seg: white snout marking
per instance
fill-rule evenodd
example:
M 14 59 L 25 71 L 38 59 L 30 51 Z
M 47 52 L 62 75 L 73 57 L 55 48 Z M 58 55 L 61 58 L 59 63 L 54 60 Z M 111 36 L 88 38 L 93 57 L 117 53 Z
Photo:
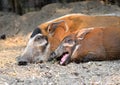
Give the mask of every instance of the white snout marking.
M 39 46 L 43 46 L 48 43 L 47 42 L 45 39 L 44 42 L 40 43 Z
M 72 47 L 75 43 L 75 42 L 72 44 L 64 43 L 63 46 L 65 47 L 69 46 L 67 47 Z
M 83 40 L 85 38 L 78 38 L 78 40 Z

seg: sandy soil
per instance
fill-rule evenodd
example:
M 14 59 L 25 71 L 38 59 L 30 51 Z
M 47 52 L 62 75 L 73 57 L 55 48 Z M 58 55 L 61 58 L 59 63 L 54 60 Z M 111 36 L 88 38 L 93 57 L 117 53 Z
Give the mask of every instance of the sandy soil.
M 76 3 L 73 3 L 61 5 L 62 4 L 51 4 L 44 7 L 43 7 L 41 11 L 36 12 L 28 13 L 22 16 L 19 16 L 12 13 L 6 13 L 0 12 L 0 34 L 6 33 L 4 34 L 8 35 L 6 40 L 0 40 L 0 85 L 120 85 L 120 60 L 112 61 L 107 61 L 97 62 L 99 61 L 94 62 L 80 63 L 81 64 L 70 63 L 69 65 L 65 66 L 60 66 L 57 62 L 53 64 L 52 61 L 50 64 L 49 62 L 40 64 L 30 64 L 26 66 L 18 66 L 16 62 L 16 57 L 20 55 L 23 51 L 26 45 L 29 38 L 30 32 L 32 32 L 34 28 L 36 28 L 39 24 L 48 20 L 50 20 L 63 15 L 71 13 L 80 13 L 92 15 L 111 15 L 120 16 L 120 8 L 116 6 L 110 5 L 106 5 L 96 2 L 98 3 L 92 2 L 80 2 Z

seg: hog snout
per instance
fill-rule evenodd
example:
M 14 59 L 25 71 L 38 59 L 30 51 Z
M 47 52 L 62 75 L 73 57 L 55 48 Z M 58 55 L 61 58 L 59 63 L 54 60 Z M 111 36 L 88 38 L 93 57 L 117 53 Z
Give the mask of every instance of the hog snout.
M 19 60 L 18 65 L 27 65 L 27 61 L 20 61 Z
M 28 60 L 27 59 L 22 57 L 18 57 L 17 59 L 18 63 L 18 65 L 27 65 L 28 64 Z
M 55 52 L 52 52 L 49 57 L 48 60 L 48 61 L 52 61 L 54 58 L 55 60 L 56 54 Z

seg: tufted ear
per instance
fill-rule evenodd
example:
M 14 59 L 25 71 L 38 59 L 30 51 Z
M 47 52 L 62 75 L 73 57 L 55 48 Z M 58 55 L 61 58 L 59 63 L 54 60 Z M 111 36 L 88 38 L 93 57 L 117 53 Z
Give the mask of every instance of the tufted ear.
M 67 23 L 63 20 L 61 20 L 57 22 L 54 22 L 48 25 L 47 32 L 51 34 L 53 34 L 58 26 L 60 25 L 58 24 L 64 23 L 64 29 L 66 33 L 68 30 L 69 29 Z
M 83 40 L 86 35 L 95 28 L 84 28 L 86 29 L 81 29 L 78 33 L 77 31 L 76 38 L 79 40 Z

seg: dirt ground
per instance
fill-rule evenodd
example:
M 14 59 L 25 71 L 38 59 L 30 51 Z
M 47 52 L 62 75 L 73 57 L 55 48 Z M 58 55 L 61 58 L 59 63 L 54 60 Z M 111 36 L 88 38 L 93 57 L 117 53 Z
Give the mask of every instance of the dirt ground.
M 6 33 L 4 34 L 8 35 L 6 40 L 0 40 L 0 85 L 120 85 L 120 60 L 112 61 L 107 61 L 97 62 L 99 61 L 94 62 L 80 63 L 81 64 L 70 63 L 69 65 L 65 66 L 61 66 L 57 63 L 53 63 L 55 64 L 49 62 L 40 64 L 30 64 L 26 66 L 18 66 L 16 61 L 16 57 L 20 56 L 20 55 L 23 51 L 26 45 L 29 38 L 30 33 L 41 23 L 58 17 L 66 14 L 73 13 L 79 13 L 91 15 L 103 15 L 120 16 L 120 8 L 114 5 L 105 5 L 101 3 L 92 1 L 88 2 L 82 2 L 66 4 L 62 5 L 63 4 L 50 4 L 44 7 L 39 11 L 37 12 L 33 12 L 25 14 L 22 16 L 17 15 L 12 13 L 6 13 L 0 12 L 0 34 Z

